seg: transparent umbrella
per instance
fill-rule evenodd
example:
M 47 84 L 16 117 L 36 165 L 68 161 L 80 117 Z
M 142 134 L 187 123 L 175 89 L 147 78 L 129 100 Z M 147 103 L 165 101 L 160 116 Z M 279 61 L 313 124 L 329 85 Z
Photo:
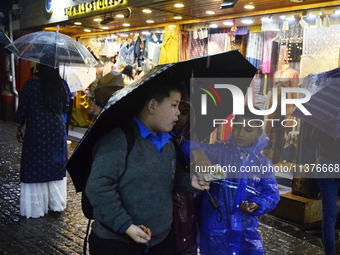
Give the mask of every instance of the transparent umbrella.
M 68 36 L 58 32 L 59 26 L 56 32 L 44 31 L 37 32 L 22 36 L 5 47 L 7 49 L 14 53 L 17 57 L 56 68 L 63 65 L 66 66 L 93 67 L 101 65 L 85 47 L 85 46 Z M 49 61 L 43 61 L 42 59 L 45 54 L 50 54 L 54 57 L 47 60 Z

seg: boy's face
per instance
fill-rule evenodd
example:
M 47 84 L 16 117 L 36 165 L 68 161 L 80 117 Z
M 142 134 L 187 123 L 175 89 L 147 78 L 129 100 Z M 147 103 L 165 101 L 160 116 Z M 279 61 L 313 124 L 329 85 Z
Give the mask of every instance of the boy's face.
M 186 103 L 182 102 L 179 105 L 180 116 L 179 114 L 178 118 L 178 122 L 177 120 L 176 124 L 173 129 L 175 131 L 182 129 L 186 124 L 189 118 L 190 114 L 190 105 Z
M 176 91 L 171 91 L 170 95 L 168 98 L 164 98 L 162 102 L 160 103 L 156 101 L 154 103 L 155 107 L 154 105 L 153 114 L 152 129 L 151 131 L 155 133 L 160 132 L 169 132 L 173 129 L 176 124 L 176 122 L 180 113 L 178 108 L 181 98 L 181 93 Z
M 245 118 L 242 116 L 236 116 L 235 121 L 234 119 L 233 123 L 238 122 L 243 122 L 245 119 L 245 127 L 243 124 L 233 124 L 232 133 L 232 137 L 236 145 L 245 149 L 249 148 L 252 146 L 255 139 L 259 139 L 261 136 L 263 131 L 262 128 L 258 127 L 252 127 L 248 126 L 248 121 L 251 119 Z

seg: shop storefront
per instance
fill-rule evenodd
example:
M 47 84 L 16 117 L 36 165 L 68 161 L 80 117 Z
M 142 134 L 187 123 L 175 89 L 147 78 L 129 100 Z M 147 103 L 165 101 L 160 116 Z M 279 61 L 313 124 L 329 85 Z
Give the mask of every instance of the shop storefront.
M 104 66 L 95 70 L 95 79 L 100 79 L 111 71 L 121 72 L 128 64 L 134 68 L 134 80 L 157 65 L 170 63 L 218 53 L 234 49 L 238 49 L 248 61 L 256 67 L 258 71 L 251 84 L 254 105 L 261 109 L 269 109 L 272 104 L 273 88 L 286 87 L 301 87 L 304 78 L 310 74 L 327 71 L 339 67 L 340 31 L 340 1 L 314 1 L 308 3 L 284 3 L 284 1 L 267 1 L 268 9 L 259 1 L 255 1 L 245 9 L 246 1 L 241 1 L 232 9 L 219 9 L 221 1 L 184 1 L 180 2 L 173 1 L 91 1 L 61 1 L 54 3 L 53 11 L 44 10 L 44 1 L 24 1 L 30 8 L 23 7 L 21 22 L 22 29 L 38 29 L 55 30 L 56 25 L 60 25 L 60 31 L 75 38 L 93 53 Z M 303 143 L 309 125 L 291 116 L 292 112 L 288 108 L 286 116 L 279 118 L 295 120 L 297 124 L 274 132 L 270 125 L 263 128 L 272 141 L 263 152 L 273 163 L 286 166 L 311 163 L 310 152 Z M 316 195 L 312 189 L 306 190 L 308 185 L 307 181 L 298 185 L 300 179 L 294 177 L 293 172 L 277 174 L 282 180 L 284 192 L 288 192 L 290 197 L 282 198 L 289 205 L 289 199 L 300 205 L 306 205 L 307 202 L 300 201 L 289 192 L 293 189 L 293 193 L 299 194 L 309 199 L 314 199 Z M 93 120 L 89 118 L 89 113 L 94 112 L 90 89 L 79 90 L 74 107 L 79 109 L 90 126 Z M 320 200 L 311 200 L 317 210 L 312 218 L 295 218 L 290 216 L 286 218 L 300 224 L 310 223 L 321 220 L 321 207 Z M 210 136 L 210 142 L 227 141 L 231 128 L 226 124 L 218 127 Z M 133 80 L 125 76 L 123 85 L 128 86 Z M 275 112 L 266 118 L 276 119 Z M 285 212 L 277 215 L 284 217 Z M 40 15 L 34 15 L 33 9 Z

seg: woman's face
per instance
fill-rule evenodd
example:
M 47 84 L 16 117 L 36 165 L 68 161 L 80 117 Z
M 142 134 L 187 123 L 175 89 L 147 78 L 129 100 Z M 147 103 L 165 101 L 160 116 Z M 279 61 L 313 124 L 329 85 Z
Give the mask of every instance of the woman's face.
M 178 118 L 178 122 L 177 120 L 176 124 L 173 129 L 175 131 L 182 129 L 185 126 L 189 119 L 190 115 L 190 105 L 186 103 L 182 102 L 179 105 L 180 116 L 179 114 Z

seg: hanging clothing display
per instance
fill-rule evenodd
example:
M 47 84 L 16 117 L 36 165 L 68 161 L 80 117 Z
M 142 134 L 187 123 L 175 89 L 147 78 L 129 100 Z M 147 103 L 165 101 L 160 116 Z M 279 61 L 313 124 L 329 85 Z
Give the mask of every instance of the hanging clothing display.
M 121 47 L 119 52 L 118 59 L 116 65 L 117 68 L 120 69 L 122 64 L 127 65 L 133 65 L 134 61 L 134 45 L 126 45 Z
M 258 69 L 261 69 L 261 65 L 263 46 L 263 34 L 261 33 L 249 33 L 248 38 L 246 53 L 246 59 L 253 65 Z
M 208 53 L 209 55 L 221 52 L 223 52 L 225 49 L 227 34 L 212 34 L 209 36 L 208 49 Z
M 306 45 L 306 55 L 329 55 L 338 56 L 340 47 L 340 37 L 334 35 L 338 35 L 340 30 L 340 25 L 332 25 L 328 27 L 314 28 L 310 27 L 308 33 Z
M 171 63 L 178 62 L 179 54 L 178 42 L 171 36 L 162 44 L 161 52 L 159 60 L 159 64 L 166 64 Z
M 339 56 L 327 55 L 317 56 L 319 55 L 307 56 L 303 55 L 302 57 L 301 55 L 300 76 L 301 78 L 305 78 L 307 75 L 331 70 L 336 68 L 339 67 Z
M 160 54 L 161 54 L 162 44 L 157 44 L 155 48 L 154 49 L 153 57 L 152 58 L 152 62 L 157 65 L 159 64 Z
M 273 45 L 272 42 L 277 38 L 278 32 L 276 31 L 268 31 L 263 33 L 263 45 L 262 62 L 261 71 L 264 73 L 270 73 L 271 62 L 272 46 Z
M 189 32 L 188 49 L 188 58 L 186 59 L 190 59 L 207 55 L 208 53 L 208 38 L 200 39 L 193 39 L 193 32 L 191 31 Z

